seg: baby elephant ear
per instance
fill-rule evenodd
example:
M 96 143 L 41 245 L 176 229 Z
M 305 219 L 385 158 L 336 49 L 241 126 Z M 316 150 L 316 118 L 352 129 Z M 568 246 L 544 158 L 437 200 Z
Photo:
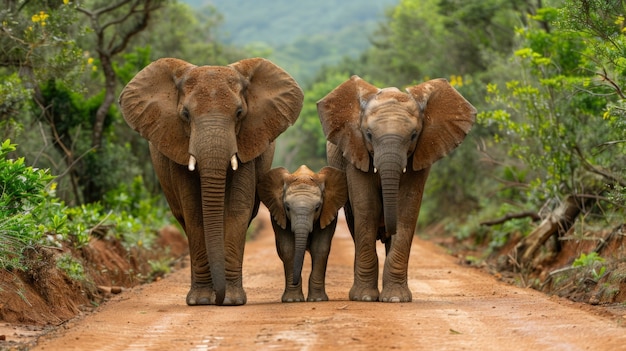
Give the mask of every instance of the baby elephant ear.
M 350 161 L 355 167 L 365 172 L 369 171 L 370 163 L 370 159 L 362 133 L 360 129 L 360 116 L 362 108 L 379 90 L 377 87 L 370 84 L 359 77 L 355 75 L 348 80 L 337 87 L 322 99 L 317 102 L 318 113 L 324 133 L 328 141 L 337 146 L 341 151 L 344 157 Z
M 257 187 L 257 192 L 261 201 L 266 205 L 272 217 L 282 229 L 286 229 L 286 214 L 284 209 L 283 196 L 285 180 L 290 174 L 285 168 L 279 167 L 268 171 L 261 179 Z
M 417 171 L 428 167 L 445 156 L 454 149 L 462 142 L 474 123 L 477 110 L 444 79 L 434 79 L 406 89 L 409 94 L 415 99 L 421 109 L 423 125 L 421 134 L 418 140 L 415 153 L 413 157 L 413 169 Z
M 338 169 L 331 167 L 323 167 L 319 173 L 320 180 L 324 185 L 324 190 L 322 210 L 320 217 L 320 227 L 323 229 L 331 223 L 335 219 L 340 208 L 344 206 L 348 198 L 348 188 L 345 173 Z

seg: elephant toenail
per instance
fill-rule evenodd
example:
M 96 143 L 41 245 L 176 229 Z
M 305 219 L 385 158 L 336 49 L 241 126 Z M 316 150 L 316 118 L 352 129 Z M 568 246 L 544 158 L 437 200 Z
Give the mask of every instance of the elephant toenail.
M 205 297 L 198 299 L 197 305 L 198 304 L 205 305 L 209 304 L 209 299 Z

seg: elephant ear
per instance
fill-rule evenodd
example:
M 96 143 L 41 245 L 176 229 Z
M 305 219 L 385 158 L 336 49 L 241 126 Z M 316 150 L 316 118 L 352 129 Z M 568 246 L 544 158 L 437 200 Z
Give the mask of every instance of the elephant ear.
M 380 89 L 366 82 L 359 77 L 355 75 L 348 80 L 337 87 L 322 99 L 317 102 L 318 113 L 324 133 L 328 141 L 334 144 L 341 150 L 344 157 L 348 160 L 357 168 L 365 172 L 369 171 L 370 165 L 370 158 L 360 127 L 360 119 L 362 108 Z
M 406 89 L 409 94 L 416 100 L 422 112 L 423 120 L 422 131 L 416 147 L 416 152 L 413 157 L 413 169 L 417 171 L 428 167 L 445 156 L 454 149 L 462 142 L 474 123 L 477 110 L 444 79 L 434 79 Z
M 242 122 L 237 138 L 238 156 L 243 163 L 255 158 L 265 151 L 272 141 L 296 121 L 302 108 L 303 100 L 303 92 L 295 80 L 285 71 L 268 60 L 260 58 L 243 59 L 233 64 L 229 65 L 239 72 L 248 82 L 246 94 L 247 114 Z
M 143 137 L 151 142 L 158 150 L 170 159 L 182 165 L 186 165 L 189 157 L 188 150 L 189 139 L 184 130 L 184 126 L 177 113 L 178 93 L 177 84 L 188 70 L 196 66 L 182 60 L 171 58 L 163 58 L 152 63 L 139 72 L 125 87 L 120 95 L 119 102 L 122 113 L 128 125 L 135 130 Z
M 282 229 L 286 229 L 286 214 L 284 208 L 283 196 L 285 183 L 285 179 L 290 176 L 289 172 L 283 167 L 279 167 L 270 170 L 262 177 L 257 187 L 257 191 L 260 199 L 267 207 L 272 217 Z
M 335 219 L 340 208 L 344 206 L 348 198 L 348 190 L 346 177 L 344 172 L 336 168 L 327 166 L 321 169 L 319 173 L 320 181 L 323 181 L 324 187 L 324 197 L 320 219 L 320 227 L 323 229 L 331 223 Z

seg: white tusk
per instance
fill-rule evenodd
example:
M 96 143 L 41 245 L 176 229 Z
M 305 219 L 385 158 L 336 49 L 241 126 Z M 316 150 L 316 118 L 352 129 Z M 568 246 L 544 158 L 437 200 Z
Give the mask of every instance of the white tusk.
M 403 169 L 403 173 L 406 173 L 407 170 L 406 167 Z
M 231 159 L 231 164 L 232 170 L 236 171 L 238 169 L 238 165 L 237 156 L 235 155 L 233 155 Z
M 188 166 L 189 171 L 194 171 L 197 161 L 193 155 L 190 155 Z
M 377 173 L 377 169 L 378 168 L 374 167 L 374 173 Z

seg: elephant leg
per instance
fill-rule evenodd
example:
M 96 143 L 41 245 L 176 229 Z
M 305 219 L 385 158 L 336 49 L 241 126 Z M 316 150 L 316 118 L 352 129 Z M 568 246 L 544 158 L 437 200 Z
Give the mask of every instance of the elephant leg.
M 258 207 L 256 193 L 256 175 L 254 161 L 241 164 L 236 171 L 229 170 L 227 176 L 226 192 L 225 196 L 224 243 L 225 247 L 226 291 L 224 305 L 244 305 L 247 301 L 247 297 L 243 288 L 242 279 L 242 269 L 244 249 L 248 228 L 252 218 L 254 209 Z
M 154 168 L 173 215 L 181 225 L 188 239 L 191 264 L 191 286 L 186 299 L 187 305 L 204 305 L 215 304 L 215 298 L 208 261 L 207 259 L 199 192 L 199 179 L 196 174 L 188 171 L 186 167 L 173 163 L 150 145 L 150 150 Z
M 381 301 L 386 302 L 410 302 L 412 299 L 412 294 L 408 286 L 408 266 L 412 241 L 415 234 L 415 230 L 422 198 L 424 186 L 428 175 L 429 169 L 408 173 L 401 179 L 398 201 L 403 206 L 399 206 L 397 233 L 391 237 L 391 242 L 388 246 L 383 273 L 383 288 L 381 294 Z
M 295 239 L 294 235 L 289 228 L 283 229 L 272 220 L 275 233 L 276 246 L 278 254 L 283 264 L 284 271 L 285 285 L 284 291 L 280 301 L 285 302 L 301 302 L 305 301 L 302 289 L 302 278 L 297 285 L 293 285 L 294 271 L 295 247 Z
M 336 219 L 322 230 L 317 223 L 311 236 L 310 250 L 312 265 L 311 273 L 309 279 L 307 301 L 328 301 L 328 297 L 325 290 L 325 281 L 328 259 L 331 247 L 332 238 L 336 227 L 337 220 Z
M 357 301 L 377 301 L 379 297 L 378 282 L 378 258 L 376 250 L 377 231 L 379 226 L 382 209 L 382 201 L 379 195 L 380 192 L 376 176 L 372 174 L 364 173 L 352 167 L 348 167 L 346 174 L 348 180 L 350 204 L 353 218 L 352 225 L 354 233 L 353 235 L 355 246 L 354 281 L 349 293 L 349 299 Z

